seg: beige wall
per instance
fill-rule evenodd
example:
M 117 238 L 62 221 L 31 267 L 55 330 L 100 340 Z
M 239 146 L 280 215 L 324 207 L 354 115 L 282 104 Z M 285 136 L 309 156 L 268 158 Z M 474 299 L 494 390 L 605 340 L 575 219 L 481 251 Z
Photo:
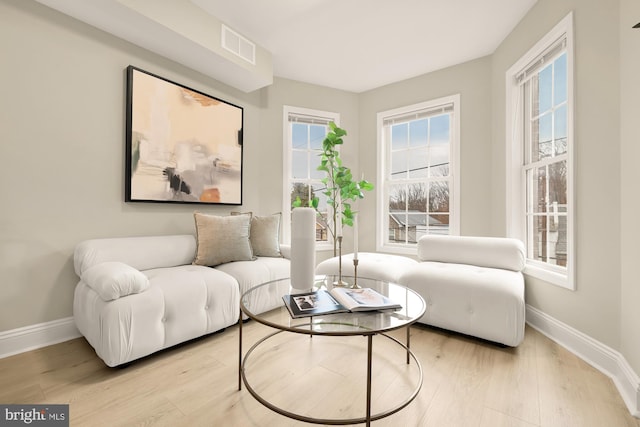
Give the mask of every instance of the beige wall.
M 570 11 L 574 11 L 575 51 L 575 152 L 576 240 L 577 290 L 570 291 L 530 278 L 526 282 L 526 302 L 559 320 L 616 349 L 620 349 L 620 297 L 620 189 L 620 110 L 618 32 L 619 13 L 616 1 L 588 0 L 540 0 L 493 54 L 493 189 L 493 228 L 497 234 L 505 233 L 505 72 L 516 61 Z
M 198 210 L 215 214 L 226 214 L 233 209 L 268 214 L 282 210 L 282 116 L 284 104 L 335 111 L 342 114 L 342 124 L 350 133 L 344 152 L 345 161 L 353 162 L 357 158 L 358 122 L 356 94 L 279 79 L 268 89 L 246 94 L 31 1 L 0 0 L 0 49 L 3 64 L 0 68 L 0 151 L 1 167 L 0 214 L 0 332 L 71 316 L 73 291 L 78 279 L 73 272 L 72 254 L 75 243 L 88 238 L 180 233 L 193 233 L 193 206 L 156 204 L 124 203 L 124 154 L 125 68 L 130 64 L 203 92 L 244 107 L 244 206 L 197 206 Z
M 620 5 L 620 53 L 621 125 L 621 226 L 623 232 L 621 238 L 622 267 L 621 272 L 621 351 L 636 372 L 640 372 L 640 311 L 637 306 L 640 301 L 640 277 L 638 273 L 638 265 L 640 258 L 640 192 L 639 188 L 640 178 L 640 169 L 637 164 L 640 157 L 640 53 L 640 29 L 632 29 L 632 26 L 640 22 L 640 3 L 636 0 L 621 0 Z
M 73 247 L 80 240 L 96 237 L 193 232 L 192 205 L 124 204 L 124 139 L 125 67 L 131 64 L 244 107 L 244 205 L 239 207 L 197 207 L 202 211 L 219 214 L 241 209 L 267 214 L 281 210 L 283 104 L 339 112 L 342 126 L 350 133 L 342 154 L 346 163 L 372 181 L 376 175 L 376 112 L 457 93 L 461 96 L 461 233 L 469 235 L 503 235 L 505 231 L 505 130 L 505 71 L 568 12 L 574 9 L 576 38 L 576 93 L 577 289 L 574 293 L 535 280 L 527 280 L 527 302 L 537 308 L 623 353 L 636 371 L 640 373 L 640 316 L 636 307 L 640 294 L 636 270 L 640 229 L 636 220 L 640 199 L 637 188 L 640 172 L 635 162 L 638 152 L 639 30 L 629 30 L 631 16 L 640 17 L 636 0 L 540 0 L 491 57 L 490 56 L 357 95 L 280 78 L 262 91 L 246 94 L 28 0 L 0 0 L 0 51 L 3 55 L 0 70 L 0 180 L 0 278 L 0 332 L 70 316 L 76 278 L 72 265 Z M 361 202 L 361 251 L 374 251 L 375 193 Z
M 377 113 L 392 109 L 460 93 L 460 146 L 461 194 L 460 233 L 467 235 L 491 235 L 491 230 L 491 158 L 491 87 L 488 83 L 491 75 L 491 57 L 486 57 L 379 88 L 360 94 L 359 107 L 360 144 L 359 148 L 360 170 L 369 180 L 375 180 L 377 171 Z M 375 251 L 376 245 L 374 232 L 375 226 L 376 194 L 373 192 L 360 202 L 361 213 L 359 219 L 369 233 L 361 233 L 359 241 L 364 251 Z

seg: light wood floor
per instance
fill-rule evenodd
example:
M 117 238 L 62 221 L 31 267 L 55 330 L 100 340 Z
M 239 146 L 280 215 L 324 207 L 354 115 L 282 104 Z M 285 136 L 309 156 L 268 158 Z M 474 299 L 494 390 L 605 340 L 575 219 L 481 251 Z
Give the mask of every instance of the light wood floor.
M 107 368 L 82 338 L 0 360 L 0 403 L 70 403 L 71 426 L 268 426 L 272 427 L 311 425 L 285 418 L 260 405 L 246 390 L 237 391 L 238 326 L 148 357 L 123 368 Z M 418 326 L 411 329 L 412 348 L 424 369 L 424 384 L 416 400 L 403 410 L 387 418 L 374 422 L 373 426 L 494 427 L 568 426 L 585 427 L 640 427 L 640 421 L 630 415 L 611 380 L 538 332 L 527 326 L 525 342 L 516 349 L 504 348 L 444 331 Z M 327 418 L 363 416 L 364 412 L 364 373 L 366 358 L 364 338 L 325 338 L 280 334 L 255 351 L 246 367 L 247 376 L 253 387 L 274 403 L 309 415 Z M 373 411 L 381 411 L 403 400 L 414 386 L 416 364 L 405 365 L 402 349 L 383 337 L 374 340 L 374 372 Z M 244 324 L 245 349 L 268 330 L 254 321 Z

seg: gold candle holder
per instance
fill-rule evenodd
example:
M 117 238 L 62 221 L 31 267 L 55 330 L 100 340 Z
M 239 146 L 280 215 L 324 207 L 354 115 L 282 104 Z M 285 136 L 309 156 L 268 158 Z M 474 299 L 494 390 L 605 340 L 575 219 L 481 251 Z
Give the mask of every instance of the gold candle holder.
M 334 282 L 333 286 L 339 287 L 343 287 L 348 286 L 348 285 L 349 284 L 342 280 L 342 259 L 341 254 L 342 240 L 342 236 L 337 236 L 338 242 L 338 254 L 339 270 L 338 281 Z
M 357 280 L 358 274 L 357 276 L 358 262 L 359 262 L 357 258 L 355 258 L 353 259 L 354 269 L 354 282 L 351 288 L 356 289 L 360 289 L 362 288 L 358 285 Z

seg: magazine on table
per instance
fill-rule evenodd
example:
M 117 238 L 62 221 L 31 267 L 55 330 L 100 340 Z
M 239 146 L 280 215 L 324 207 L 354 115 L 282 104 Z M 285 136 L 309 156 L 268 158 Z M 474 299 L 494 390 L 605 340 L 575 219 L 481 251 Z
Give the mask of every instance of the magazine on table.
M 329 291 L 322 289 L 316 291 L 296 294 L 284 295 L 283 298 L 285 305 L 289 311 L 292 318 L 297 318 L 314 316 L 345 312 L 388 310 L 398 310 L 403 307 L 385 296 L 370 288 L 357 289 L 336 287 Z

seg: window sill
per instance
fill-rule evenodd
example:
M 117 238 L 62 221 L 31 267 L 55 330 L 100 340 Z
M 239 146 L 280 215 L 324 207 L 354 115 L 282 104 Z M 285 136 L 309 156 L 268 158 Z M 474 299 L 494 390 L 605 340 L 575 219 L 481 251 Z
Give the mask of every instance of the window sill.
M 568 274 L 551 270 L 535 264 L 527 263 L 523 271 L 523 274 L 536 278 L 562 288 L 570 290 L 575 290 L 575 283 L 569 278 Z

